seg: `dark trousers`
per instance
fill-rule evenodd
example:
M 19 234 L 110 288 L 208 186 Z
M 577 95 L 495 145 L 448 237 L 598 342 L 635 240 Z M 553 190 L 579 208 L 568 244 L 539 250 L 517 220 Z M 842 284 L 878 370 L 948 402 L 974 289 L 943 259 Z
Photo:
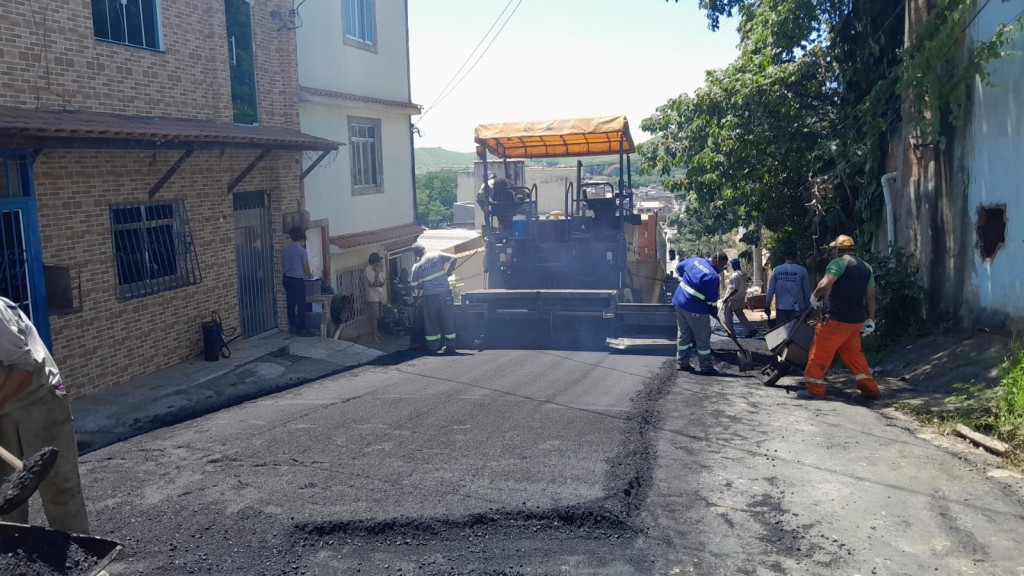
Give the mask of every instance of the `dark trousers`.
M 792 319 L 797 318 L 802 314 L 802 310 L 794 310 L 776 309 L 776 313 L 775 326 L 783 325 Z
M 299 278 L 283 276 L 283 284 L 286 294 L 286 307 L 290 331 L 307 331 L 305 308 L 306 310 L 305 291 L 305 282 L 303 278 Z
M 424 309 L 424 327 L 426 347 L 429 351 L 437 352 L 444 345 L 449 352 L 454 352 L 456 347 L 456 339 L 452 293 L 425 295 L 423 299 Z

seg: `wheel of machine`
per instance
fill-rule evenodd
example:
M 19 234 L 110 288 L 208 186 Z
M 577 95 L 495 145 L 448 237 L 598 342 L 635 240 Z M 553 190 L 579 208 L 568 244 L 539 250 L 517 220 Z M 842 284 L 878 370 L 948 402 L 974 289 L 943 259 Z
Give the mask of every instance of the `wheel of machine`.
M 786 364 L 779 364 L 773 363 L 770 371 L 767 375 L 766 379 L 762 382 L 764 386 L 775 386 L 781 378 L 787 375 L 790 370 L 790 366 Z

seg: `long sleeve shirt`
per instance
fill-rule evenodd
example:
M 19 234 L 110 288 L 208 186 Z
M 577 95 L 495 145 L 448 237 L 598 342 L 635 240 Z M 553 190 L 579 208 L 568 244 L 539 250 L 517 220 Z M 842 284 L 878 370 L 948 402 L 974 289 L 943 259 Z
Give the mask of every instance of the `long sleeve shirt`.
M 808 305 L 811 293 L 808 272 L 804 267 L 798 264 L 788 262 L 775 268 L 772 273 L 769 283 L 765 306 L 769 308 L 774 298 L 776 302 L 776 309 L 801 311 Z
M 673 297 L 673 303 L 686 311 L 701 314 L 716 314 L 720 282 L 718 274 L 711 262 L 707 258 L 693 257 L 682 262 L 677 265 L 677 272 L 680 279 L 680 283 Z

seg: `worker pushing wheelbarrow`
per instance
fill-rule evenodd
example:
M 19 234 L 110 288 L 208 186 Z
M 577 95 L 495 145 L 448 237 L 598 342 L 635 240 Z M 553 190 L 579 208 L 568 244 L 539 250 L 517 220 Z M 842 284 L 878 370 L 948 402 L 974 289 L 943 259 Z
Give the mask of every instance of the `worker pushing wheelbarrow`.
M 782 377 L 795 370 L 802 372 L 806 367 L 813 341 L 817 319 L 807 322 L 814 308 L 808 306 L 799 317 L 777 326 L 765 334 L 765 342 L 772 355 L 770 363 L 760 371 L 765 377 L 762 383 L 766 386 L 775 386 Z

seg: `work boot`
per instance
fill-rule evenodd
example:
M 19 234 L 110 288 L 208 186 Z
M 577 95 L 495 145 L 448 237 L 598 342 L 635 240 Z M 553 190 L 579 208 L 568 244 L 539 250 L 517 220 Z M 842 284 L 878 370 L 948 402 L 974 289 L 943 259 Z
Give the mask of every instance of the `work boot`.
M 712 376 L 716 376 L 720 374 L 718 370 L 713 366 L 708 367 L 703 367 L 699 370 L 694 373 L 701 375 Z
M 444 354 L 449 355 L 455 355 L 457 354 L 457 350 L 453 347 L 446 346 L 444 349 Z
M 692 373 L 696 371 L 695 370 L 691 365 L 687 364 L 677 364 L 677 370 L 680 371 Z
M 819 396 L 811 394 L 810 392 L 805 389 L 801 389 L 796 392 L 796 397 L 800 399 L 813 400 L 819 400 L 824 399 L 824 395 Z

